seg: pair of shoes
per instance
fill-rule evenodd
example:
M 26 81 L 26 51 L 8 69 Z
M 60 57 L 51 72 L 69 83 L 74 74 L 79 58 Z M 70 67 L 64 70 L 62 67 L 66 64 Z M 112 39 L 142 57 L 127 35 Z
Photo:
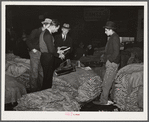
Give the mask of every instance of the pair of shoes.
M 115 104 L 111 101 L 108 101 L 107 104 L 104 105 L 110 105 Z

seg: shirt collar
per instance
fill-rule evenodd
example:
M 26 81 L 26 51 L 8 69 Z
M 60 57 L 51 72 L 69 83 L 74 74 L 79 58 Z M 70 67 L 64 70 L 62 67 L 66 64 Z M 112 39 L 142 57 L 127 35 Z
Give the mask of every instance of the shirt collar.
M 50 33 L 51 34 L 52 34 L 50 29 L 48 27 L 47 29 Z
M 64 34 L 61 35 L 64 37 Z M 67 35 L 66 33 L 65 38 Z

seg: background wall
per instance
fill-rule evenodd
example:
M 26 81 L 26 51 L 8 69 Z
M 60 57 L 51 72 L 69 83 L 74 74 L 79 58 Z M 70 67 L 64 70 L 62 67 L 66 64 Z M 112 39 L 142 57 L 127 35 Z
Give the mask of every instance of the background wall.
M 22 31 L 19 30 L 25 29 L 28 34 L 32 31 L 31 30 L 40 26 L 41 26 L 41 21 L 42 21 L 47 17 L 51 18 L 55 18 L 59 20 L 62 25 L 65 21 L 71 25 L 71 29 L 70 34 L 72 37 L 74 41 L 74 45 L 78 45 L 81 42 L 85 43 L 86 45 L 94 42 L 98 42 L 98 46 L 104 46 L 106 43 L 107 38 L 104 32 L 103 26 L 104 26 L 107 20 L 111 20 L 117 23 L 117 33 L 121 36 L 130 36 L 137 37 L 137 33 L 138 33 L 137 29 L 139 25 L 138 24 L 138 17 L 141 13 L 143 16 L 143 7 L 139 6 L 86 6 L 24 6 L 17 5 L 17 6 L 12 5 L 8 5 L 6 8 L 6 18 L 7 22 L 6 27 L 8 27 L 13 26 L 16 31 L 18 34 Z M 139 15 L 138 13 L 139 10 Z

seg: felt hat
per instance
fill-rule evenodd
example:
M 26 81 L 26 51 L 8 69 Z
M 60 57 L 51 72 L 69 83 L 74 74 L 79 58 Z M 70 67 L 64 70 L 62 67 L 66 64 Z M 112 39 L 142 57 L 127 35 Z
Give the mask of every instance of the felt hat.
M 115 23 L 111 21 L 107 21 L 106 25 L 102 28 L 112 29 L 116 29 L 116 27 Z
M 65 23 L 64 23 L 62 27 L 63 28 L 70 30 L 70 25 Z

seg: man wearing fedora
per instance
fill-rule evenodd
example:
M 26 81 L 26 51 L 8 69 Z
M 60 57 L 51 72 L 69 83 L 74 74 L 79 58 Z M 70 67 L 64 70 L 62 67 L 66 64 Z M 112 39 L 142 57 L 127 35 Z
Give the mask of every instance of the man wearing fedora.
M 70 53 L 72 50 L 72 39 L 68 34 L 70 30 L 70 25 L 66 23 L 64 23 L 61 29 L 62 33 L 61 31 L 61 34 L 55 36 L 55 46 L 58 50 L 59 47 L 66 47 L 66 48 L 70 47 L 70 50 L 68 50 L 66 55 L 65 56 L 65 60 L 68 59 L 70 59 Z M 62 60 L 58 58 L 56 58 L 55 61 L 55 68 L 59 67 L 60 63 L 62 63 Z
M 93 101 L 94 104 L 103 105 L 108 105 L 113 104 L 111 103 L 113 102 L 108 100 L 110 90 L 112 86 L 112 84 L 116 75 L 117 71 L 120 61 L 120 39 L 118 35 L 115 31 L 116 27 L 114 22 L 110 21 L 108 21 L 104 27 L 105 31 L 105 33 L 109 38 L 106 45 L 105 49 L 105 53 L 101 56 L 101 60 L 102 62 L 106 62 L 105 67 L 106 67 L 106 71 L 103 79 L 102 86 L 102 92 L 100 98 L 100 100 L 98 101 Z
M 51 22 L 51 19 L 47 18 L 42 22 L 41 22 L 42 24 L 43 25 L 39 28 L 32 30 L 31 35 L 30 33 L 29 37 L 26 42 L 29 49 L 30 50 L 29 55 L 30 53 L 30 89 L 29 89 L 30 91 L 28 92 L 34 92 L 38 90 L 40 90 L 41 86 L 42 86 L 43 76 L 43 72 L 40 62 L 40 58 L 41 54 L 39 46 L 39 37 L 42 31 L 44 31 L 47 27 L 48 26 L 47 23 Z

